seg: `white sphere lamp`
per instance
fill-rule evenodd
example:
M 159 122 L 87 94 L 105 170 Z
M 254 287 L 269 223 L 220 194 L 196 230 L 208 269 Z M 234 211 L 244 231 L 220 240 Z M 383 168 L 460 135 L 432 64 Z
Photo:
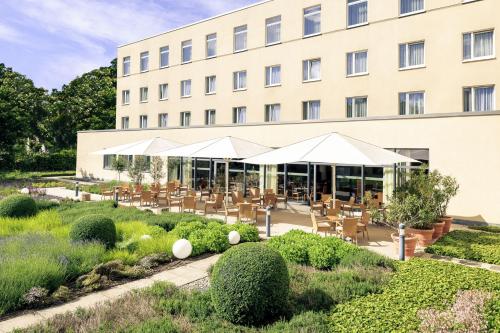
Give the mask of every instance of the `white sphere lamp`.
M 172 251 L 174 256 L 179 259 L 185 259 L 189 257 L 191 255 L 192 251 L 192 246 L 190 242 L 188 240 L 184 239 L 179 239 L 173 244 Z
M 240 234 L 236 231 L 231 231 L 228 235 L 228 239 L 230 244 L 233 245 L 235 245 L 239 243 L 240 241 Z
M 20 190 L 20 193 L 23 194 L 29 194 L 30 192 L 28 188 L 24 188 Z

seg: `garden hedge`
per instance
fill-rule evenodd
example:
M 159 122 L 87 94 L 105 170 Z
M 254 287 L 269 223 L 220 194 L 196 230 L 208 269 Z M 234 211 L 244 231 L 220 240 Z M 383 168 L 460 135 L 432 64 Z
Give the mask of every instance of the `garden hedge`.
M 30 197 L 25 195 L 12 195 L 7 197 L 0 201 L 0 217 L 13 217 L 15 218 L 28 217 L 36 215 L 38 211 L 37 203 Z
M 116 228 L 113 220 L 103 215 L 99 215 L 90 215 L 84 216 L 77 220 L 72 226 L 70 232 L 70 238 L 74 241 L 79 241 L 83 242 L 96 241 L 103 243 L 108 248 L 114 247 L 117 237 Z
M 255 243 L 246 243 L 232 248 L 223 254 L 214 267 L 211 278 L 211 292 L 214 308 L 219 317 L 236 324 L 253 325 L 270 322 L 285 311 L 289 294 L 289 276 L 287 266 L 282 257 L 275 251 L 263 244 Z

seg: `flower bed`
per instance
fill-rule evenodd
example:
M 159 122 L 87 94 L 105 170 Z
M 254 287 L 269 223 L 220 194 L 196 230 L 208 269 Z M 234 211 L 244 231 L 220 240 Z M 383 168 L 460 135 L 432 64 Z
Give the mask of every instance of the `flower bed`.
M 493 264 L 500 264 L 500 234 L 492 232 L 479 232 L 456 230 L 451 232 L 426 249 L 426 252 L 441 255 L 454 257 L 464 259 L 473 260 Z

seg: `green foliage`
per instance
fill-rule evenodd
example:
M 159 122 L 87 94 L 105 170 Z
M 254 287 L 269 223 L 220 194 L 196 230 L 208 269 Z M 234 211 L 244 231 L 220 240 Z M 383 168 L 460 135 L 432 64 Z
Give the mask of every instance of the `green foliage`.
M 163 168 L 164 166 L 164 162 L 162 158 L 158 156 L 154 156 L 151 160 L 150 171 L 150 175 L 153 180 L 153 183 L 158 183 L 165 177 L 165 173 Z
M 178 223 L 172 231 L 172 233 L 180 239 L 188 239 L 190 234 L 195 231 L 198 230 L 203 230 L 206 228 L 206 224 L 202 222 L 198 221 L 194 221 L 192 222 L 182 222 Z
M 428 253 L 442 255 L 494 264 L 500 264 L 500 234 L 487 232 L 474 232 L 468 231 L 456 230 L 447 234 L 425 250 Z
M 64 170 L 74 170 L 76 167 L 76 149 L 62 149 L 62 150 L 51 152 L 37 152 L 31 151 L 27 153 L 17 154 L 14 167 L 18 170 L 25 171 L 41 171 Z
M 34 287 L 42 287 L 52 291 L 56 290 L 62 283 L 88 271 L 101 260 L 105 250 L 103 245 L 90 243 L 82 244 L 74 244 L 64 239 L 60 239 L 47 235 L 40 235 L 29 234 L 25 235 L 7 238 L 0 243 L 0 315 L 18 308 L 22 305 L 21 298 L 27 291 Z
M 162 318 L 156 318 L 148 320 L 142 323 L 126 329 L 122 330 L 123 333 L 155 333 L 159 332 L 166 333 L 176 333 L 180 332 L 177 326 L 173 323 L 171 319 L 167 317 Z
M 383 288 L 383 292 L 379 294 L 373 294 L 358 298 L 343 304 L 338 304 L 330 318 L 330 331 L 341 332 L 409 332 L 418 330 L 420 321 L 417 315 L 419 310 L 428 308 L 443 309 L 449 306 L 459 290 L 472 290 L 477 289 L 495 292 L 497 296 L 500 291 L 500 274 L 480 269 L 467 267 L 454 264 L 422 259 L 413 259 L 408 262 L 398 264 L 397 271 L 394 276 Z
M 275 318 L 284 312 L 289 292 L 289 279 L 287 267 L 282 257 L 277 252 L 262 244 L 254 243 L 247 243 L 232 248 L 222 255 L 214 267 L 211 278 L 212 298 L 215 310 L 220 317 L 233 323 L 240 324 L 260 324 Z
M 202 254 L 208 251 L 208 247 L 205 240 L 205 229 L 200 229 L 198 230 L 192 231 L 188 237 L 188 239 L 191 243 L 193 248 L 192 252 L 192 256 L 197 256 Z
M 133 162 L 128 165 L 128 175 L 131 180 L 134 184 L 142 184 L 142 182 L 144 178 L 144 174 L 149 170 L 149 166 L 147 162 L 147 159 L 143 156 L 135 156 Z
M 228 239 L 228 234 L 222 225 L 216 223 L 212 223 L 207 226 L 204 236 L 204 241 L 207 247 L 208 251 L 216 253 L 220 253 L 226 251 L 230 246 Z
M 37 204 L 31 197 L 24 195 L 12 195 L 5 198 L 0 201 L 0 217 L 13 217 L 17 218 L 24 217 L 29 217 L 37 214 L 38 210 Z
M 237 224 L 233 224 L 229 225 L 229 224 L 225 225 L 228 233 L 233 230 L 238 232 L 240 235 L 240 241 L 243 242 L 257 242 L 260 240 L 259 235 L 258 229 L 251 225 L 242 223 L 235 223 Z
M 75 176 L 75 170 L 67 171 L 55 171 L 33 172 L 23 172 L 16 170 L 17 171 L 0 172 L 0 181 L 25 181 L 36 180 L 43 177 L 64 176 Z
M 337 264 L 337 259 L 335 249 L 327 244 L 323 242 L 319 242 L 318 244 L 311 246 L 308 250 L 309 263 L 314 267 L 318 269 L 329 269 Z
M 48 200 L 44 199 L 35 200 L 38 211 L 41 211 L 53 209 L 60 206 L 59 202 L 55 201 Z
M 468 228 L 472 230 L 482 231 L 486 232 L 495 233 L 500 233 L 500 226 L 496 226 L 491 225 L 487 226 L 469 226 Z
M 69 236 L 73 241 L 84 242 L 95 241 L 102 242 L 108 248 L 114 247 L 116 240 L 116 228 L 113 220 L 103 215 L 91 215 L 83 216 L 72 225 Z
M 112 159 L 112 169 L 116 171 L 118 174 L 118 179 L 120 182 L 121 173 L 123 173 L 127 168 L 128 162 L 123 156 L 119 156 Z

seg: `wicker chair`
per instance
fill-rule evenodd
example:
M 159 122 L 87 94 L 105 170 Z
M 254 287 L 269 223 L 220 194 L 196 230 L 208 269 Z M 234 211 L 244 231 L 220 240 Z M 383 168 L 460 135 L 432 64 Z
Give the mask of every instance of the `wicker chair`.
M 361 232 L 362 232 L 363 238 L 365 237 L 365 232 L 368 240 L 369 240 L 368 229 L 368 225 L 370 220 L 370 216 L 366 210 L 362 210 L 362 214 L 359 222 L 357 227 L 358 233 Z
M 112 199 L 113 201 L 114 192 L 109 189 L 106 185 L 101 185 L 100 187 L 101 199 L 104 200 L 109 197 L 111 201 Z
M 220 193 L 216 193 L 211 196 L 210 200 L 206 200 L 204 207 L 204 212 L 205 216 L 207 214 L 207 210 L 210 208 L 216 212 L 217 213 L 220 208 L 223 208 L 224 195 Z
M 228 216 L 239 217 L 239 208 L 235 206 L 230 207 L 226 206 L 225 202 L 223 200 L 223 206 L 225 213 L 225 221 L 227 224 L 227 220 Z
M 261 200 L 260 195 L 260 189 L 257 187 L 252 187 L 254 188 L 250 188 L 250 196 L 251 202 L 256 204 L 260 204 Z
M 252 223 L 256 223 L 256 212 L 255 212 L 251 203 L 240 203 L 239 206 L 238 217 L 241 222 Z
M 182 211 L 185 212 L 186 210 L 194 213 L 196 209 L 196 199 L 194 196 L 188 195 L 190 196 L 185 196 L 182 200 Z
M 313 211 L 310 214 L 313 227 L 313 232 L 316 233 L 324 232 L 326 237 L 327 234 L 331 234 L 332 230 L 331 226 L 326 219 L 318 219 L 318 218 Z
M 350 238 L 353 242 L 358 243 L 358 237 L 357 239 L 358 231 L 358 223 L 359 219 L 357 218 L 345 218 L 343 221 L 342 226 L 338 226 L 336 229 L 337 232 L 340 233 L 343 239 Z
M 153 204 L 153 196 L 151 191 L 142 191 L 140 195 L 140 206 L 152 206 Z

